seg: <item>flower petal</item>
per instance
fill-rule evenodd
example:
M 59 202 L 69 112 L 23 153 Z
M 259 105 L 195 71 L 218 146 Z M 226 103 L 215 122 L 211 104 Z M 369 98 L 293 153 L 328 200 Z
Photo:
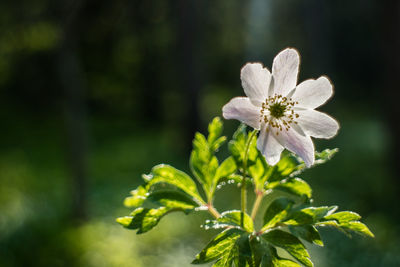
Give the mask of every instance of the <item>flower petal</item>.
M 324 113 L 314 110 L 295 110 L 300 115 L 296 120 L 304 132 L 309 135 L 318 138 L 331 138 L 336 135 L 339 128 L 339 124 L 336 120 Z
M 312 141 L 310 136 L 306 135 L 301 129 L 294 124 L 292 124 L 288 131 L 284 130 L 279 132 L 280 133 L 276 137 L 279 142 L 284 145 L 285 148 L 301 157 L 304 161 L 307 167 L 310 167 L 314 162 L 314 145 Z
M 264 124 L 261 128 L 260 134 L 257 141 L 257 147 L 260 151 L 265 157 L 268 164 L 272 166 L 278 163 L 280 159 L 281 154 L 284 149 L 284 147 L 278 142 L 274 136 L 273 132 L 270 129 L 267 133 L 267 128 Z
M 247 97 L 235 97 L 228 102 L 222 109 L 223 113 L 223 117 L 226 119 L 235 119 L 240 121 L 256 129 L 260 129 L 260 108 L 253 105 Z
M 259 63 L 247 63 L 241 70 L 241 76 L 242 86 L 246 95 L 250 98 L 251 101 L 254 105 L 259 106 L 264 102 L 268 95 L 268 90 L 270 83 L 271 79 L 271 75 L 268 69 L 263 67 L 263 65 Z
M 333 92 L 333 87 L 328 78 L 324 76 L 322 76 L 316 80 L 312 79 L 304 81 L 297 86 L 294 93 L 292 97 L 293 100 L 299 102 L 297 106 L 306 108 L 313 109 L 322 105 L 332 96 Z
M 280 52 L 274 59 L 272 69 L 272 75 L 274 79 L 274 93 L 280 95 L 286 96 L 290 91 L 296 87 L 298 73 L 299 69 L 300 59 L 298 52 L 294 49 L 289 48 Z

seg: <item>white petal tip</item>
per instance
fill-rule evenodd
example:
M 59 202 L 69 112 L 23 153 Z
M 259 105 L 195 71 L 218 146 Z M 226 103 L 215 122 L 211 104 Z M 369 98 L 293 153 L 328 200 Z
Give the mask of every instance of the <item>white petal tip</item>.
M 299 52 L 294 48 L 287 48 L 278 53 L 278 55 L 274 58 L 277 59 L 281 57 L 286 58 L 291 58 L 295 60 L 295 61 L 299 61 L 300 57 Z
M 314 164 L 314 159 L 311 161 L 305 161 L 305 164 L 307 168 L 309 168 L 313 166 Z
M 273 166 L 277 164 L 280 160 L 280 155 L 276 156 L 268 157 L 265 155 L 264 155 L 266 159 L 267 164 L 271 166 Z

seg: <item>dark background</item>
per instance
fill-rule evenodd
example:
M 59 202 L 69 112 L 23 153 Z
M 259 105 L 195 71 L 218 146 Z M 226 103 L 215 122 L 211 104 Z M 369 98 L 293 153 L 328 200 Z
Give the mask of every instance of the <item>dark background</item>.
M 315 203 L 319 205 L 339 205 L 342 210 L 353 210 L 361 214 L 376 236 L 374 240 L 357 237 L 350 239 L 333 230 L 322 231 L 325 248 L 309 247 L 316 266 L 400 266 L 399 196 L 400 102 L 400 0 L 357 0 L 351 1 L 291 0 L 211 1 L 177 0 L 88 1 L 10 0 L 0 2 L 0 115 L 1 119 L 0 144 L 0 266 L 188 266 L 192 258 L 215 232 L 206 232 L 198 227 L 203 216 L 176 214 L 164 219 L 152 232 L 138 236 L 115 223 L 115 217 L 130 213 L 122 204 L 125 196 L 141 182 L 141 173 L 148 173 L 152 166 L 162 162 L 170 164 L 187 171 L 191 140 L 195 131 L 204 131 L 208 122 L 215 116 L 220 116 L 222 106 L 234 96 L 244 95 L 240 83 L 240 69 L 247 61 L 261 61 L 270 69 L 274 55 L 286 47 L 297 47 L 302 57 L 300 80 L 327 74 L 335 86 L 335 96 L 321 109 L 338 119 L 342 127 L 338 136 L 331 140 L 314 140 L 318 149 L 339 147 L 340 151 L 329 163 L 310 170 L 302 175 L 313 187 Z M 219 204 L 228 203 L 237 208 L 239 193 L 233 188 L 228 188 Z M 231 136 L 238 122 L 226 121 L 225 134 Z

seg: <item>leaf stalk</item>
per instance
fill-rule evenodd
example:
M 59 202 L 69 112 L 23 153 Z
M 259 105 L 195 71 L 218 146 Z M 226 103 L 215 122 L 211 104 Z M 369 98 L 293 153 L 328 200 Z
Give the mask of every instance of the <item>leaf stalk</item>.
M 210 203 L 206 204 L 206 205 L 210 214 L 214 216 L 216 219 L 220 217 L 221 215 L 214 207 L 212 203 Z
M 256 193 L 256 199 L 253 205 L 252 211 L 251 213 L 251 217 L 254 222 L 256 216 L 261 203 L 264 196 L 264 193 L 262 191 L 258 191 L 258 190 L 254 193 Z

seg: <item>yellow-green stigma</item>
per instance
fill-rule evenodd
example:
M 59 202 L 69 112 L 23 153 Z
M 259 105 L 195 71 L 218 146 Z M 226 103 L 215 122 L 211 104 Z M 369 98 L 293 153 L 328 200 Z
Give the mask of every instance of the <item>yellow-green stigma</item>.
M 275 95 L 267 98 L 262 105 L 260 113 L 260 121 L 270 126 L 271 127 L 266 127 L 267 131 L 270 129 L 275 129 L 274 132 L 277 136 L 284 128 L 287 132 L 290 129 L 292 124 L 297 124 L 296 120 L 299 116 L 293 109 L 298 102 L 294 101 L 290 98 L 284 97 L 281 95 Z
M 284 116 L 286 110 L 286 106 L 281 104 L 282 103 L 275 103 L 268 107 L 271 116 L 278 119 Z

